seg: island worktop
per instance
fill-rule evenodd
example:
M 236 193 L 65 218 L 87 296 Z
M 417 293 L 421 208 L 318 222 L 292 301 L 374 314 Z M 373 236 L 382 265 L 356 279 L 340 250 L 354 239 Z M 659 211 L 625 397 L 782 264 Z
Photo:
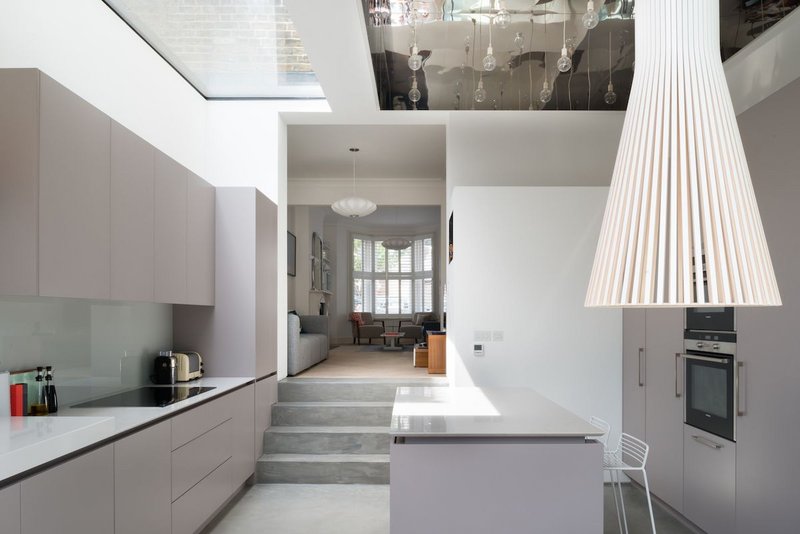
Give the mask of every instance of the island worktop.
M 399 387 L 396 393 L 390 429 L 391 436 L 487 437 L 572 437 L 581 439 L 601 435 L 603 431 L 530 388 L 437 387 Z
M 603 446 L 592 438 L 603 434 L 598 428 L 533 390 L 523 388 L 435 387 L 399 387 L 396 393 L 390 430 L 390 521 L 392 534 L 417 534 L 421 532 L 440 532 L 514 534 L 523 532 L 600 534 L 603 527 Z

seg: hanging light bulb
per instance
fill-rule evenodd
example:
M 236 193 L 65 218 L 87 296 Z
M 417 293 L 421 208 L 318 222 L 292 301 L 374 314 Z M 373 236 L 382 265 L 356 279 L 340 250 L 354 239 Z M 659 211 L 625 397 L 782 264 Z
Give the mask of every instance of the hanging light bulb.
M 592 29 L 596 27 L 599 23 L 599 14 L 595 11 L 594 2 L 593 0 L 588 0 L 586 13 L 583 15 L 582 20 L 583 26 L 588 29 Z
M 572 61 L 568 54 L 568 51 L 566 39 L 566 19 L 563 25 L 563 44 L 560 57 L 557 62 L 557 67 L 560 72 L 565 73 L 572 69 Z
M 502 29 L 508 28 L 511 23 L 511 16 L 510 12 L 506 9 L 505 2 L 500 1 L 502 2 L 498 2 L 498 11 L 494 18 L 494 23 L 498 25 Z
M 522 51 L 522 50 L 524 46 L 524 38 L 521 32 L 516 32 L 515 37 L 513 41 L 515 46 Z
M 607 91 L 604 96 L 604 100 L 606 104 L 611 105 L 615 104 L 617 100 L 617 95 L 614 90 L 614 86 L 613 83 L 608 83 Z
M 551 100 L 552 96 L 552 91 L 550 87 L 549 83 L 546 79 L 543 83 L 543 87 L 539 94 L 539 99 L 542 104 L 547 104 Z
M 482 63 L 484 71 L 490 72 L 496 68 L 497 63 L 496 59 L 493 54 L 492 37 L 492 24 L 489 24 L 489 43 L 487 49 L 487 55 L 483 59 Z
M 413 76 L 411 89 L 408 94 L 410 101 L 416 103 L 421 99 L 421 93 L 418 88 L 417 82 L 416 75 Z
M 410 70 L 414 71 L 418 71 L 422 66 L 422 56 L 418 53 L 418 49 L 415 44 L 412 48 L 412 53 L 408 60 L 408 65 Z
M 614 90 L 612 75 L 611 46 L 611 34 L 609 34 L 609 83 L 607 89 L 607 91 L 604 96 L 604 100 L 607 105 L 612 105 L 616 103 L 617 99 L 617 95 Z
M 490 45 L 487 49 L 487 54 L 484 58 L 482 63 L 484 70 L 488 72 L 494 70 L 496 67 L 497 63 L 496 59 L 493 54 L 493 50 Z
M 474 92 L 474 98 L 475 102 L 481 103 L 485 101 L 487 97 L 487 93 L 484 88 L 483 81 L 483 76 L 481 75 L 476 89 Z
M 417 44 L 416 25 L 416 20 L 412 28 L 413 38 L 413 43 L 411 49 L 411 54 L 408 60 L 408 66 L 410 70 L 414 71 L 418 71 L 422 66 L 423 61 L 418 48 Z

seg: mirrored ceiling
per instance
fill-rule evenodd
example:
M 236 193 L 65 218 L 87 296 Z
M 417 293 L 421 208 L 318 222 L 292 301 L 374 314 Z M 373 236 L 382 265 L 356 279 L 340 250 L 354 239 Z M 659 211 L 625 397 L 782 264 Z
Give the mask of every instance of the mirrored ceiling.
M 102 0 L 114 11 L 207 99 L 302 98 L 320 98 L 325 97 L 289 15 L 284 0 Z
M 627 105 L 634 70 L 634 0 L 593 0 L 597 23 L 589 30 L 584 21 L 589 3 L 585 0 L 363 0 L 365 16 L 381 110 L 625 110 Z M 798 6 L 799 0 L 720 0 L 720 33 L 722 57 L 726 60 Z M 410 60 L 415 42 L 421 57 L 421 68 L 412 71 Z M 491 45 L 496 66 L 490 70 L 483 65 Z M 560 69 L 557 64 L 564 48 L 572 66 Z

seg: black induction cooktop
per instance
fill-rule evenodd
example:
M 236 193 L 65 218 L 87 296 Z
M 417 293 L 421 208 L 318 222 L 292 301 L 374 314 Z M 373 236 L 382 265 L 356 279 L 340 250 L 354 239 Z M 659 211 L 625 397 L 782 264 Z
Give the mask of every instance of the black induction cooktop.
M 164 407 L 214 389 L 216 387 L 186 386 L 147 386 L 116 394 L 77 404 L 71 407 L 75 408 L 118 407 Z

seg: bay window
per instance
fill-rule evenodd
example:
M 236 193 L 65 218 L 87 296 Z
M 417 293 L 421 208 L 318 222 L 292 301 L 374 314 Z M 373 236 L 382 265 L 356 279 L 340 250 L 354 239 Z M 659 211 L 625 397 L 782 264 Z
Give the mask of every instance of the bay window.
M 427 235 L 410 238 L 411 246 L 403 250 L 384 249 L 381 238 L 362 236 L 352 236 L 352 294 L 353 312 L 371 312 L 376 315 L 410 315 L 415 312 L 433 312 L 433 235 Z

